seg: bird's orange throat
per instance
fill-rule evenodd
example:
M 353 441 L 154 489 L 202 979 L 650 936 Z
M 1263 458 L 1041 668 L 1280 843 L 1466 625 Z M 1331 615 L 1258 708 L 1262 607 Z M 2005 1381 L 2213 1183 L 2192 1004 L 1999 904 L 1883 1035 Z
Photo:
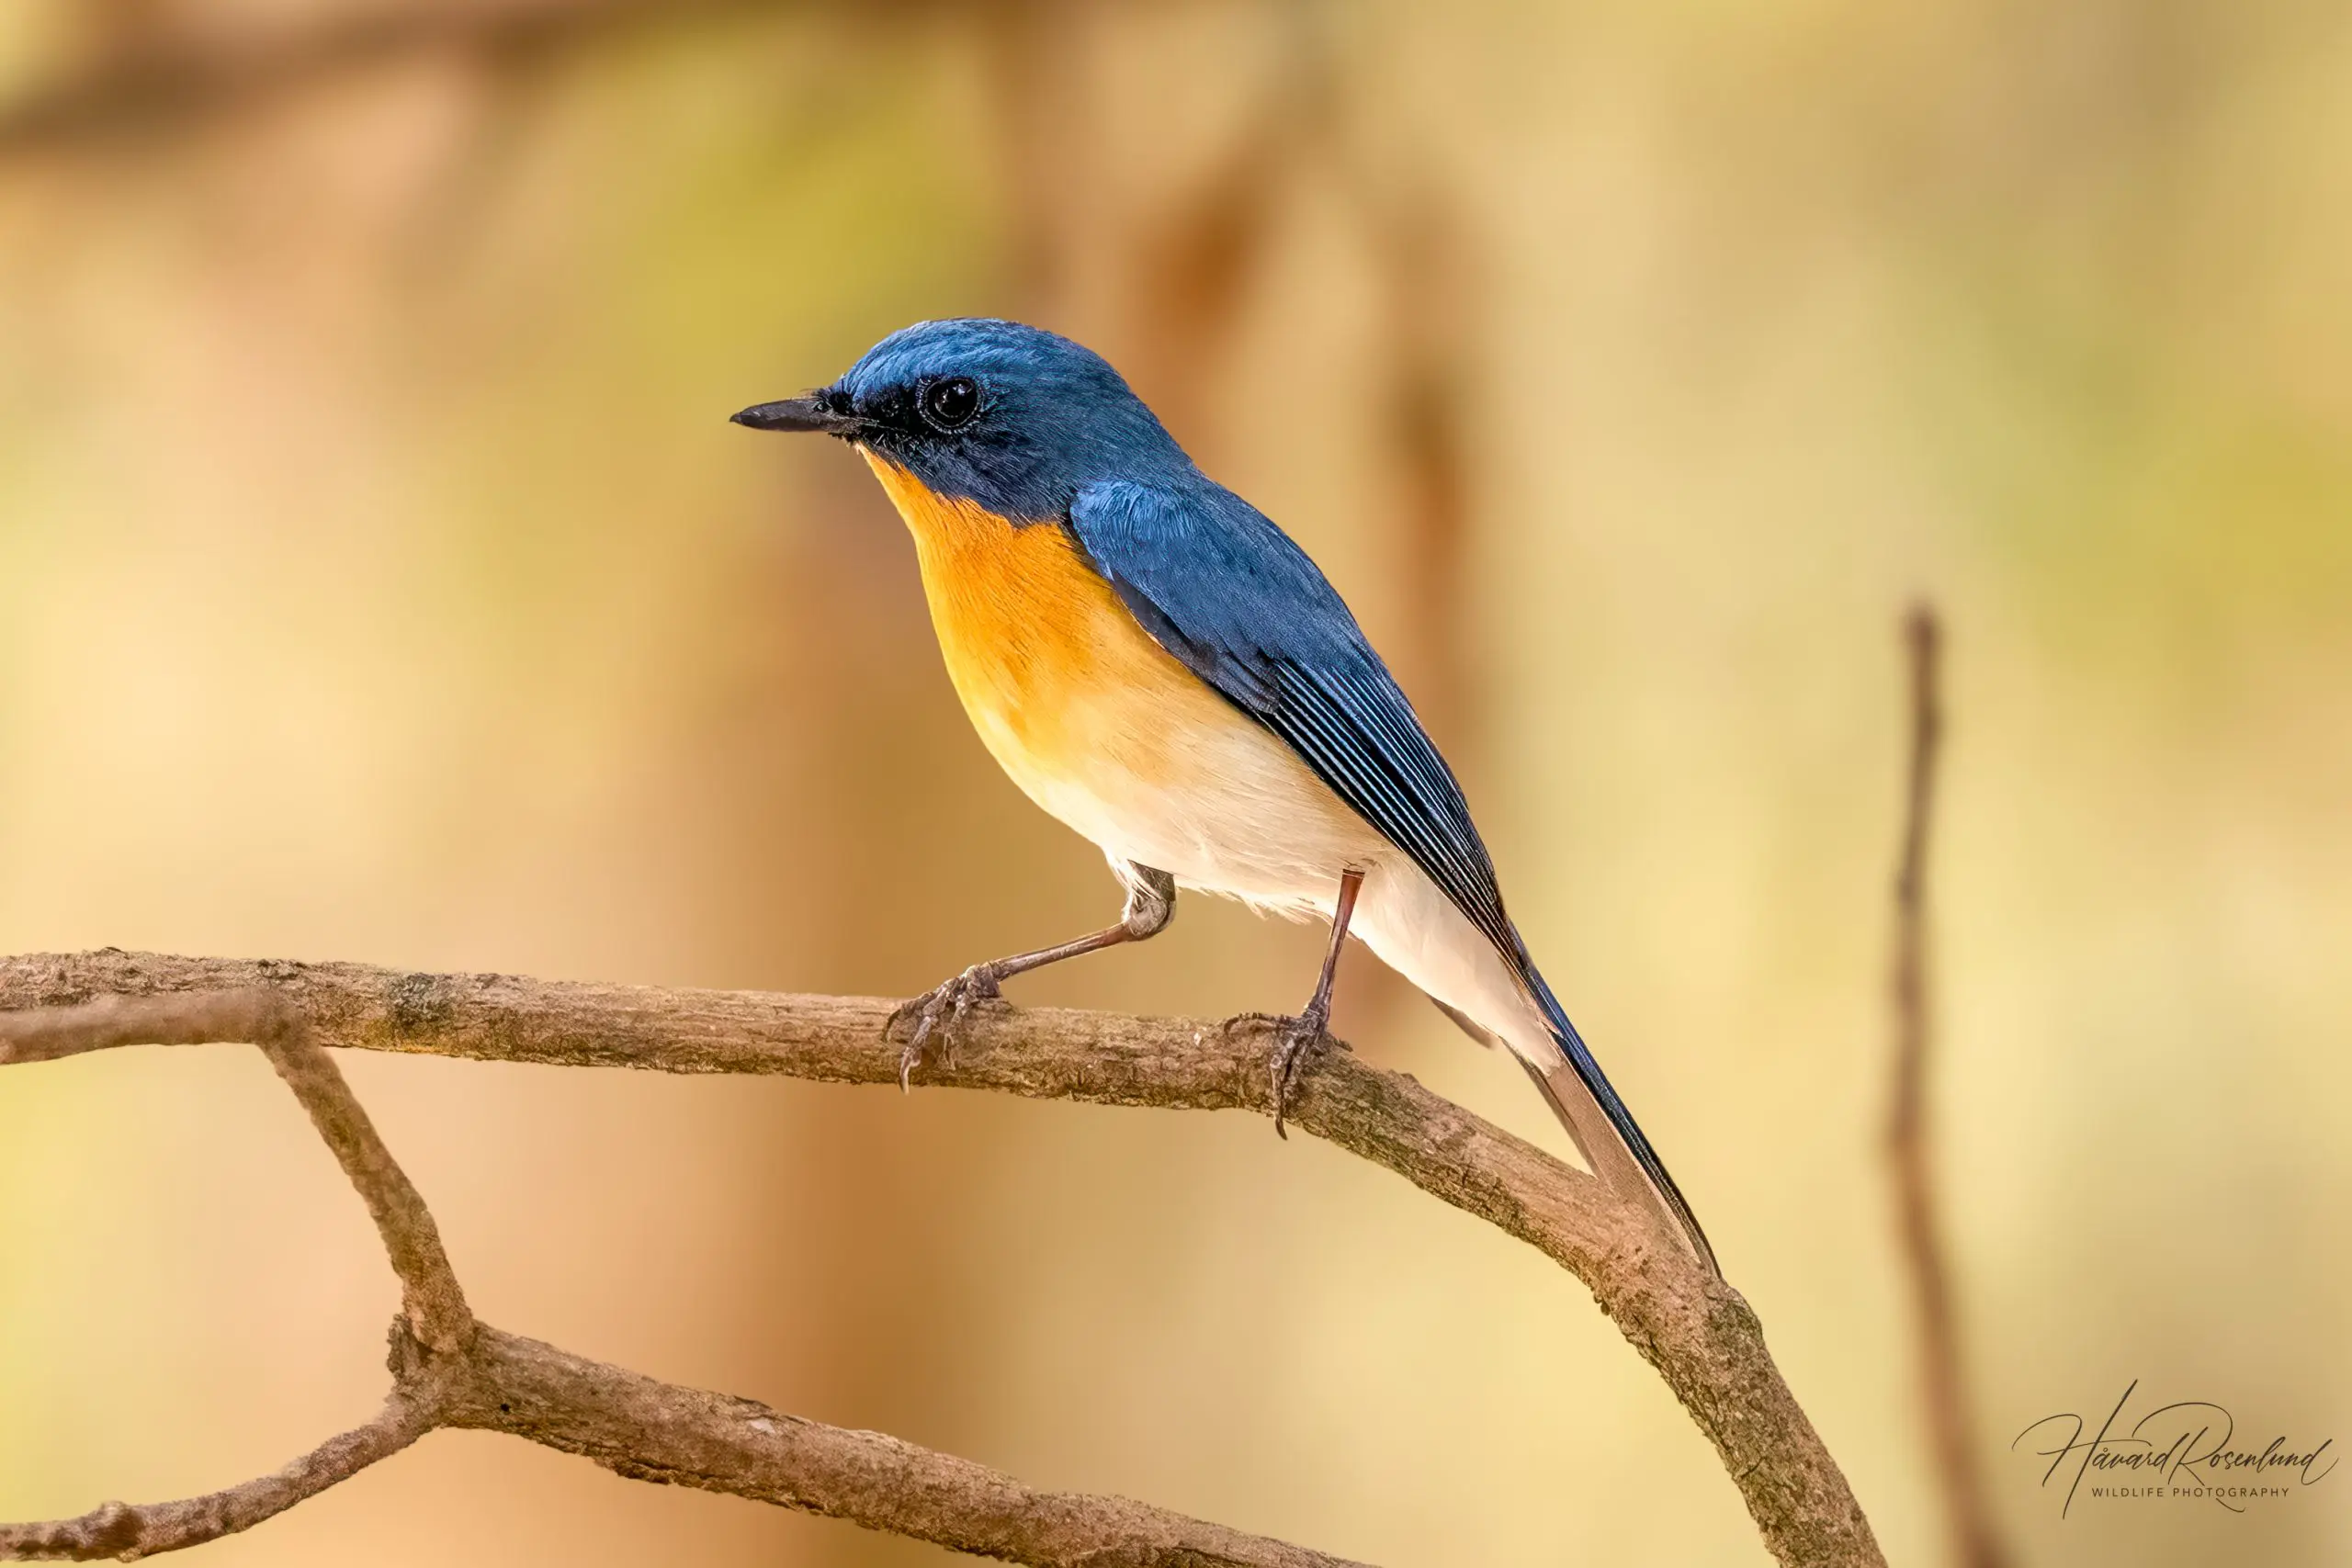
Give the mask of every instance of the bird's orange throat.
M 939 496 L 907 470 L 865 448 L 860 448 L 912 535 L 934 627 L 952 680 L 984 739 L 1015 776 L 1036 751 L 1057 752 L 1078 738 L 1060 735 L 1075 688 L 1114 674 L 1104 664 L 1175 664 L 1135 623 L 1108 584 L 1091 568 L 1065 529 L 1051 523 L 1017 524 L 972 502 Z M 1122 672 L 1131 682 L 1142 672 L 1131 668 Z M 1017 760 L 1007 750 L 1032 754 Z
M 1006 551 L 1022 549 L 1022 535 L 1046 536 L 1035 544 L 1057 543 L 1068 547 L 1059 529 L 1045 525 L 1026 526 L 990 512 L 972 502 L 943 496 L 930 490 L 913 473 L 861 445 L 859 450 L 907 525 L 916 544 L 928 591 L 933 589 L 933 570 L 983 569 L 985 562 L 1001 558 Z

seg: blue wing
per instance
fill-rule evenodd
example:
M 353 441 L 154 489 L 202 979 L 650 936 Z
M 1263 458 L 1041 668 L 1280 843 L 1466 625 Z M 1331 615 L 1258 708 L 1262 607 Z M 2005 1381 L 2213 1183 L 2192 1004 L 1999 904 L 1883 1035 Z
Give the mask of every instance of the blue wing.
M 1344 801 L 1412 859 L 1516 965 L 1526 967 L 1525 953 L 1503 909 L 1492 863 L 1475 828 L 1459 784 L 1340 597 L 1304 552 L 1272 523 L 1230 492 L 1207 484 L 1184 491 L 1108 480 L 1083 489 L 1069 511 L 1070 528 L 1095 565 L 1152 636 L 1223 696 L 1289 744 Z
M 1078 542 L 1146 630 L 1201 679 L 1292 747 L 1341 799 L 1414 861 L 1510 963 L 1546 1017 L 1557 1046 L 1712 1269 L 1713 1251 L 1678 1186 L 1543 979 L 1504 910 L 1490 857 L 1476 832 L 1459 784 L 1337 592 L 1295 543 L 1246 502 L 1202 479 L 1180 488 L 1102 480 L 1080 491 L 1068 519 Z

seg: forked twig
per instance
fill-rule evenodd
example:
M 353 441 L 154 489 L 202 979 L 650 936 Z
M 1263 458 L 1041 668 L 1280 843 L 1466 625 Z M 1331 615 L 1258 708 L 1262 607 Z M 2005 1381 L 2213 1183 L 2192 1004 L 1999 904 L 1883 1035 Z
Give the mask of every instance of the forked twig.
M 76 1518 L 0 1527 L 0 1557 L 11 1560 L 130 1560 L 204 1543 L 253 1527 L 445 1427 L 501 1430 L 593 1459 L 624 1474 L 734 1493 L 1024 1563 L 1232 1564 L 1241 1568 L 1346 1568 L 1340 1560 L 1119 1498 L 1040 1493 L 987 1468 L 885 1437 L 797 1419 L 750 1402 L 670 1385 L 479 1325 L 471 1315 L 429 1212 L 297 1008 L 269 990 L 107 997 L 81 1006 L 0 1016 L 0 1064 L 51 1060 L 130 1043 L 191 1044 L 243 1039 L 257 1043 L 302 1105 L 370 1213 L 402 1290 L 403 1310 L 391 1327 L 393 1387 L 374 1420 L 330 1439 L 277 1472 L 199 1497 L 141 1505 L 109 1502 Z

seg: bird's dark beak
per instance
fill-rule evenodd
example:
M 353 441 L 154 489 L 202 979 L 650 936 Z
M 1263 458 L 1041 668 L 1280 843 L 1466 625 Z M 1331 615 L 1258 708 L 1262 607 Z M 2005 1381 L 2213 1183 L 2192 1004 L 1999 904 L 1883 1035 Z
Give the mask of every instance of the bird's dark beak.
M 865 429 L 866 422 L 854 414 L 830 407 L 819 394 L 763 403 L 732 414 L 731 422 L 752 429 L 825 434 L 851 436 Z

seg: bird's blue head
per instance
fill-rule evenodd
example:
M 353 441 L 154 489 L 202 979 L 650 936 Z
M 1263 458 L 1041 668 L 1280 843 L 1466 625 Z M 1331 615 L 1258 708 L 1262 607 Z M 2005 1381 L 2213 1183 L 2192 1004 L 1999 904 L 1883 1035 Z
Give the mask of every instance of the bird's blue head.
M 1106 478 L 1162 481 L 1191 471 L 1191 464 L 1154 415 L 1103 358 L 1072 341 L 1036 328 L 996 319 L 956 319 L 917 323 L 881 339 L 839 380 L 805 396 L 745 409 L 732 419 L 753 428 L 829 433 L 860 446 L 908 472 L 935 495 L 970 502 L 996 514 L 1023 521 L 1059 518 L 1083 486 Z

